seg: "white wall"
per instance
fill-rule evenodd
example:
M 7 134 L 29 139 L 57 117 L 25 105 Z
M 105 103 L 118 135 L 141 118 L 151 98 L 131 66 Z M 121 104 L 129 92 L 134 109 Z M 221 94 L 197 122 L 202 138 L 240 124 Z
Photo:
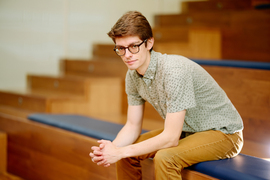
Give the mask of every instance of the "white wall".
M 32 74 L 59 75 L 59 59 L 66 58 L 91 59 L 92 44 L 97 42 L 106 43 L 112 43 L 106 34 L 122 14 L 130 10 L 137 10 L 143 13 L 147 18 L 152 26 L 154 26 L 154 14 L 180 13 L 180 0 L 87 0 L 0 0 L 0 89 L 22 89 L 26 88 L 26 74 Z

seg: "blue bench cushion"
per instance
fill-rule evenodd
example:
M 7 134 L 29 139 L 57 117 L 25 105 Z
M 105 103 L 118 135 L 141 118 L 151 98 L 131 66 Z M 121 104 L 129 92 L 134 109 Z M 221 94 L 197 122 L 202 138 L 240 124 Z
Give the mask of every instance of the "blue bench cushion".
M 266 62 L 259 62 L 245 61 L 227 60 L 207 60 L 191 59 L 195 62 L 201 65 L 216 66 L 232 67 L 243 68 L 260 69 L 266 70 L 270 70 L 270 63 Z
M 123 125 L 100 120 L 88 117 L 77 115 L 68 115 L 48 114 L 32 114 L 28 116 L 28 119 L 42 123 L 60 128 L 81 134 L 98 139 L 114 140 L 117 134 L 121 129 Z M 142 133 L 148 132 L 144 130 L 143 129 Z
M 240 154 L 234 158 L 214 161 L 210 161 L 199 163 L 190 167 L 190 168 L 194 170 L 211 176 L 219 179 L 230 180 L 269 180 L 270 178 L 270 162 L 262 159 L 242 154 Z

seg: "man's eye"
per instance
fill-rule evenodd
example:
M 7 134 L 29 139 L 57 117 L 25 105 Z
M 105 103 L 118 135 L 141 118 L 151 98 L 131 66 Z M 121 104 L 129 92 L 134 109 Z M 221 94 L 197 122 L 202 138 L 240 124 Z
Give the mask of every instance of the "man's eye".
M 138 47 L 138 45 L 131 45 L 130 47 L 134 49 Z
M 123 47 L 117 47 L 118 51 L 119 49 L 120 51 L 126 49 Z

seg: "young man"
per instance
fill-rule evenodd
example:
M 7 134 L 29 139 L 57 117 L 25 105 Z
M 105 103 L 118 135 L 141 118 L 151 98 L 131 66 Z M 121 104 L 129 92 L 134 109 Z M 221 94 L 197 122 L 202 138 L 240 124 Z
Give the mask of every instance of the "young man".
M 129 69 L 126 75 L 126 91 L 128 98 L 128 107 L 127 122 L 113 142 L 103 140 L 97 141 L 100 143 L 99 147 L 92 147 L 93 152 L 90 153 L 92 161 L 102 166 L 106 167 L 115 162 L 117 166 L 117 175 L 119 180 L 141 179 L 140 161 L 149 158 L 153 158 L 155 169 L 155 175 L 157 180 L 173 179 L 181 180 L 181 170 L 184 168 L 200 162 L 234 157 L 239 153 L 243 145 L 242 134 L 243 124 L 240 116 L 225 93 L 214 80 L 202 67 L 190 60 L 182 56 L 161 54 L 152 50 L 154 44 L 154 40 L 151 27 L 145 17 L 139 12 L 133 11 L 125 14 L 120 18 L 108 34 L 115 43 L 115 51 L 122 59 Z M 160 115 L 165 119 L 164 124 L 164 129 L 153 131 L 140 135 L 142 127 L 145 100 L 153 105 Z

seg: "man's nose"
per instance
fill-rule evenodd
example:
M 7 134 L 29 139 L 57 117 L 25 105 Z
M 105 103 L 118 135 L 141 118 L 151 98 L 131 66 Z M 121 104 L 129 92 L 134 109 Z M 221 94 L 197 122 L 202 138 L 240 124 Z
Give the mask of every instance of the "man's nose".
M 128 57 L 132 56 L 132 54 L 127 47 L 125 50 L 125 56 Z

